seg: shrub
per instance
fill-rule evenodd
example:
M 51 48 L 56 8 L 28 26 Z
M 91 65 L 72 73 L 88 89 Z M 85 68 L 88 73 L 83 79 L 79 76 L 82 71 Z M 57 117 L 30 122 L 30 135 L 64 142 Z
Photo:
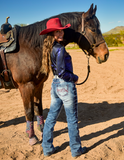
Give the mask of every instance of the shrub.
M 113 34 L 109 35 L 104 35 L 104 38 L 108 46 L 108 47 L 113 46 L 119 46 L 117 45 L 122 44 L 121 37 L 121 36 L 116 34 Z

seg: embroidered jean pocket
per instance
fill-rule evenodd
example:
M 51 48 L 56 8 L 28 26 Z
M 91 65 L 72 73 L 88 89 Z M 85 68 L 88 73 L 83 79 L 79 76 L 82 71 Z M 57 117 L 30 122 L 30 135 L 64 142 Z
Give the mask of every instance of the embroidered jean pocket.
M 57 86 L 57 92 L 59 96 L 64 96 L 68 95 L 68 86 L 66 85 L 62 86 Z

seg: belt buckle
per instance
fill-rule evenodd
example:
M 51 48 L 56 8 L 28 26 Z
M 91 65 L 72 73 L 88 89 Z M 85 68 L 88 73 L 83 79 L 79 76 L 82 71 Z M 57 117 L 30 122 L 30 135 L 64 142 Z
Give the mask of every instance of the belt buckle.
M 60 78 L 56 75 L 54 75 L 54 78 L 56 79 Z

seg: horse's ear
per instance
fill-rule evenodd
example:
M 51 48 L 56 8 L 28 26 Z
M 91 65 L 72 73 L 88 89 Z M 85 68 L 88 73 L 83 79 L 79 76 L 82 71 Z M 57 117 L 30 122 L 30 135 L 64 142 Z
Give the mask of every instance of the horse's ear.
M 93 3 L 92 3 L 89 10 L 89 15 L 92 15 L 93 11 Z
M 92 16 L 94 10 L 93 9 L 93 5 L 92 3 L 88 11 L 84 13 L 84 17 L 87 18 Z
M 95 7 L 93 10 L 93 15 L 95 15 L 97 8 L 96 4 Z

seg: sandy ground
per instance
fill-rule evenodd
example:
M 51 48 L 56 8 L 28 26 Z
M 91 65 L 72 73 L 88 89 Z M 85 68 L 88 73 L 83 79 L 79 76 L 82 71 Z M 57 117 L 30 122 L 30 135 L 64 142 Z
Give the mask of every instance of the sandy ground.
M 78 96 L 79 125 L 80 134 L 82 145 L 89 148 L 89 152 L 83 155 L 76 159 L 83 160 L 124 160 L 124 48 L 119 48 L 118 50 L 110 51 L 110 55 L 108 61 L 102 64 L 97 64 L 94 58 L 92 56 L 90 59 L 91 72 L 88 81 L 84 84 L 80 86 L 77 86 Z M 55 126 L 54 137 L 54 145 L 56 146 L 60 145 L 61 149 L 59 152 L 47 158 L 43 156 L 42 148 L 40 144 L 33 146 L 29 146 L 28 139 L 25 134 L 25 128 L 26 126 L 22 101 L 20 94 L 18 90 L 12 90 L 10 91 L 2 89 L 0 91 L 0 160 L 64 160 L 72 160 L 69 144 L 69 140 L 66 119 L 64 109 L 62 110 Z M 85 79 L 87 71 L 87 58 L 81 50 L 68 50 L 72 56 L 74 67 L 74 72 L 80 77 L 79 82 Z M 44 118 L 46 119 L 50 104 L 50 89 L 52 78 L 51 74 L 49 78 L 45 83 L 43 94 Z M 35 131 L 38 138 L 42 140 L 40 133 L 36 127 L 36 120 L 35 123 Z

